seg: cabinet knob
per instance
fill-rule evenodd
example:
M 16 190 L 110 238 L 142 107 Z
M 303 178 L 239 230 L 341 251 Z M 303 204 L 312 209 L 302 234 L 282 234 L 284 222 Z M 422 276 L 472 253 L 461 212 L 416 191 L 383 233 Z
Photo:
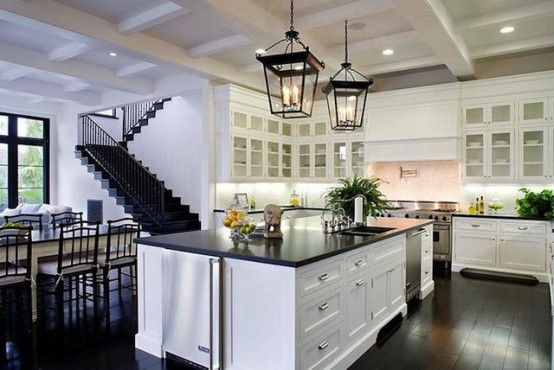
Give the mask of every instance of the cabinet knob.
M 364 284 L 365 283 L 364 280 L 360 279 L 361 280 L 356 281 L 356 286 L 360 286 Z
M 318 306 L 319 310 L 323 310 L 322 311 L 327 309 L 329 306 L 328 302 L 324 302 L 326 303 L 323 303 Z
M 429 271 L 425 271 L 425 275 L 429 274 Z
M 358 267 L 362 266 L 364 264 L 363 260 L 358 260 L 355 262 L 355 266 Z
M 327 275 L 329 274 L 324 273 L 326 274 L 323 274 L 319 276 L 318 275 L 318 280 L 323 282 L 323 281 L 327 280 L 329 276 Z

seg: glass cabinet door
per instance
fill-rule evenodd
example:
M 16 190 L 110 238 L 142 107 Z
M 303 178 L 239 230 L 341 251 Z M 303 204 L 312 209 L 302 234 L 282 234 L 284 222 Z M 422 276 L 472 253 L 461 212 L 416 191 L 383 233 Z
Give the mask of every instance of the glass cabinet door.
M 247 127 L 247 115 L 243 113 L 239 112 L 233 112 L 232 117 L 233 121 L 232 122 L 233 127 L 237 128 L 246 129 Z
M 463 108 L 464 124 L 468 126 L 474 126 L 483 125 L 486 123 L 485 110 L 485 106 L 468 106 Z
M 548 149 L 546 145 L 546 130 L 536 129 L 538 130 L 530 130 L 526 129 L 520 131 L 520 177 L 526 179 L 532 179 L 543 180 L 547 175 L 548 166 L 547 162 L 548 154 Z
M 292 176 L 292 145 L 290 144 L 282 144 L 281 157 L 281 177 L 286 178 L 291 178 Z
M 310 176 L 311 159 L 310 156 L 310 144 L 302 144 L 298 146 L 298 175 L 301 178 L 309 178 Z
M 490 114 L 489 121 L 490 124 L 506 124 L 514 122 L 513 115 L 513 103 L 497 103 L 489 105 Z
M 257 177 L 261 177 L 263 173 L 262 165 L 263 161 L 263 156 L 262 152 L 263 144 L 262 140 L 250 139 L 250 176 Z
M 338 178 L 346 176 L 347 158 L 347 147 L 345 142 L 333 143 L 333 177 Z
M 299 123 L 297 127 L 298 131 L 298 137 L 310 137 L 311 135 L 311 123 Z
M 548 98 L 538 99 L 523 100 L 519 102 L 519 119 L 520 123 L 542 123 L 547 120 L 548 110 Z
M 356 141 L 351 143 L 351 158 L 352 162 L 351 167 L 352 171 L 351 175 L 357 175 L 361 177 L 365 176 L 364 150 L 364 141 Z
M 314 136 L 319 137 L 326 136 L 327 134 L 327 122 L 315 122 L 314 125 Z
M 288 137 L 292 137 L 292 126 L 290 123 L 286 122 L 282 122 L 282 126 L 281 124 L 282 130 L 282 135 Z
M 268 141 L 267 144 L 267 176 L 270 178 L 274 178 L 279 177 L 279 165 L 280 149 L 279 151 L 280 144 L 276 142 Z
M 233 156 L 232 165 L 233 163 L 232 172 L 232 176 L 237 177 L 243 177 L 247 176 L 247 139 L 243 137 L 233 136 L 232 138 L 233 152 Z
M 314 178 L 327 178 L 327 143 L 314 143 Z
M 464 170 L 465 177 L 474 178 L 485 178 L 485 148 L 484 150 L 485 140 L 484 133 L 476 133 L 474 134 L 468 134 L 464 135 L 464 160 L 465 172 Z
M 490 148 L 490 152 L 489 159 L 490 157 L 489 177 L 499 179 L 511 179 L 514 175 L 514 154 L 513 131 L 505 131 L 503 132 L 491 132 L 488 141 L 488 147 Z
M 280 122 L 272 119 L 268 119 L 267 124 L 267 132 L 271 134 L 276 134 L 276 135 L 280 134 L 279 128 L 280 126 Z

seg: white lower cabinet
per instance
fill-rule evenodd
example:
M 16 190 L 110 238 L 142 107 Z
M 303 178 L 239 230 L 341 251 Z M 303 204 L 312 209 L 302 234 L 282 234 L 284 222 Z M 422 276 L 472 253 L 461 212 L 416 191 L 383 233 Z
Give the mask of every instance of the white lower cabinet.
M 464 217 L 454 217 L 453 226 L 453 254 L 452 271 L 460 271 L 463 267 L 478 268 L 494 271 L 528 274 L 533 275 L 542 282 L 548 282 L 550 274 L 547 255 L 547 247 L 551 240 L 551 225 L 549 221 L 494 218 Z
M 348 281 L 345 288 L 347 304 L 345 325 L 346 333 L 346 343 L 349 344 L 359 339 L 362 335 L 368 331 L 372 323 L 371 320 L 370 295 L 370 286 L 368 280 L 368 276 L 364 274 Z
M 370 304 L 372 324 L 377 325 L 389 316 L 390 313 L 395 311 L 405 303 L 405 262 L 400 263 L 396 260 L 389 263 L 385 264 L 379 268 L 372 274 L 370 295 Z
M 432 226 L 426 226 L 426 232 L 422 234 L 421 257 L 421 290 L 419 298 L 423 299 L 434 290 L 433 271 L 433 231 Z

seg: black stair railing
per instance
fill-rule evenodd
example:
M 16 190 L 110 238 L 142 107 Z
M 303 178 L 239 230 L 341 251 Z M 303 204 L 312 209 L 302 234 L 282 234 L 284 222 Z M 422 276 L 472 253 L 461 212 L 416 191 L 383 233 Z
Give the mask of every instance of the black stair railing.
M 133 201 L 134 205 L 140 208 L 154 223 L 163 228 L 163 215 L 165 211 L 165 188 L 162 182 L 153 175 L 122 146 L 107 133 L 89 116 L 85 114 L 82 118 L 82 145 L 88 153 L 110 176 L 118 185 L 123 192 Z
M 140 120 L 143 119 L 148 118 L 147 116 L 148 112 L 154 108 L 156 104 L 164 102 L 162 98 L 158 100 L 138 103 L 129 105 L 122 107 L 123 115 L 122 119 L 123 123 L 123 128 L 122 137 L 125 142 L 126 140 L 126 136 L 132 134 L 134 129 L 140 125 Z

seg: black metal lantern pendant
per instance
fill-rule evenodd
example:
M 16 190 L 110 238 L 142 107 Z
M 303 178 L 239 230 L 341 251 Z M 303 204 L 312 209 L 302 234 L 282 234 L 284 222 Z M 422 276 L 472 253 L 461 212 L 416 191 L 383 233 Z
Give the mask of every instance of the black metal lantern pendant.
M 291 7 L 290 30 L 285 33 L 285 38 L 275 43 L 261 53 L 256 53 L 256 59 L 264 65 L 264 72 L 271 113 L 284 118 L 299 118 L 310 117 L 312 113 L 319 72 L 324 69 L 324 63 L 320 61 L 309 51 L 309 47 L 303 44 L 299 38 L 299 34 L 293 27 L 294 17 L 293 0 L 291 0 Z M 282 42 L 286 43 L 285 53 L 281 54 L 266 55 L 268 51 Z M 294 43 L 299 44 L 303 50 L 294 52 Z
M 362 127 L 364 120 L 364 115 L 368 91 L 368 89 L 373 83 L 373 79 L 366 77 L 354 69 L 348 61 L 347 39 L 348 35 L 347 27 L 348 25 L 345 20 L 345 62 L 341 64 L 341 69 L 332 77 L 327 85 L 322 90 L 326 96 L 331 125 L 332 130 L 354 130 L 358 127 Z M 336 78 L 344 76 L 343 81 Z

